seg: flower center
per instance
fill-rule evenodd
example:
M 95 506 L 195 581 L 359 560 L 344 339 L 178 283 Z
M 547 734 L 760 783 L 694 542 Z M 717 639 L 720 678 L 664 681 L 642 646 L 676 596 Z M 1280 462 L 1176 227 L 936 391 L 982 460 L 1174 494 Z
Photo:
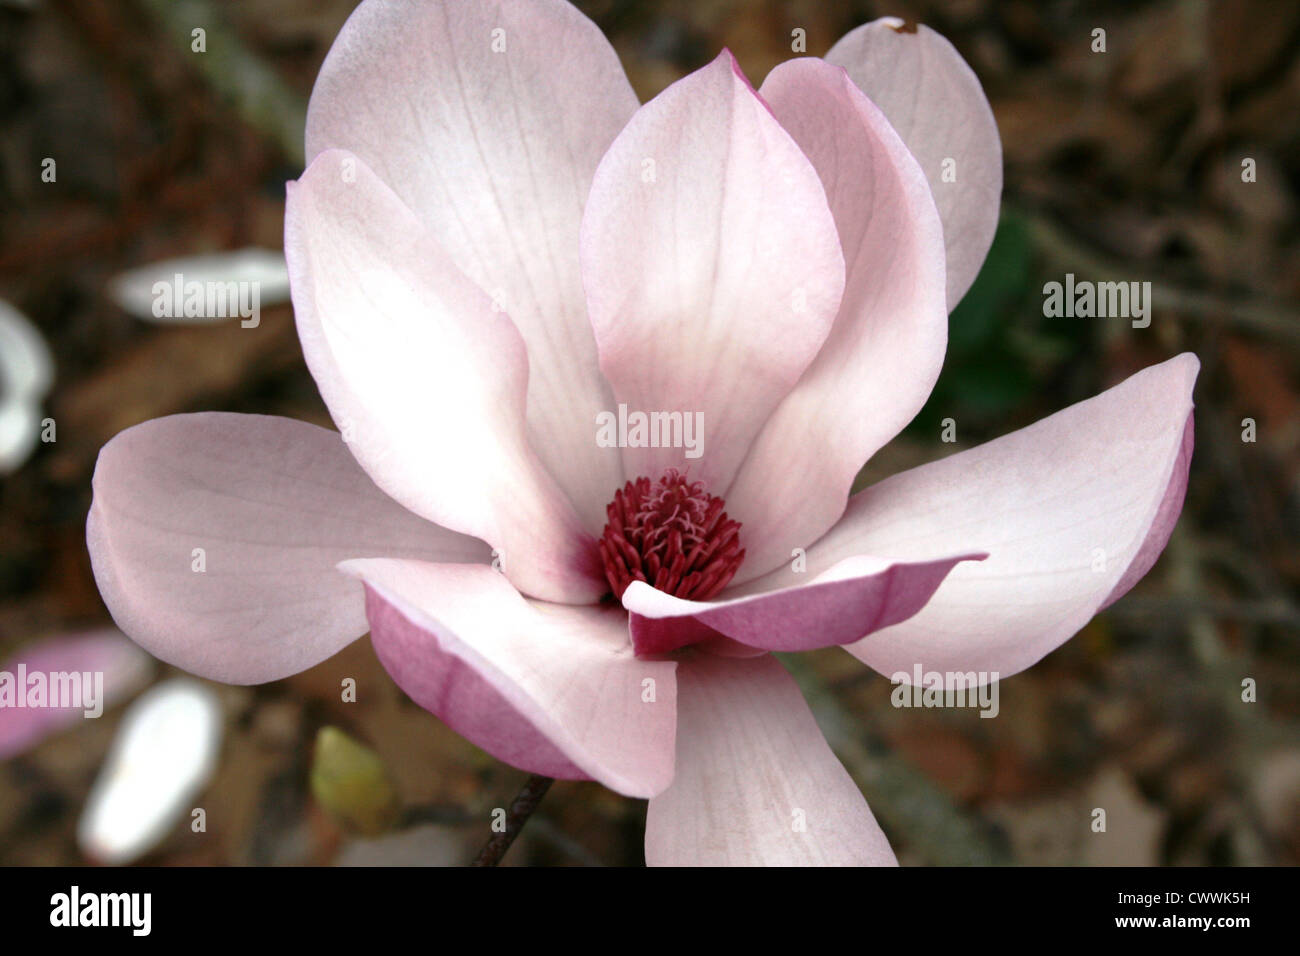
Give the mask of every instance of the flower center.
M 727 518 L 724 499 L 706 493 L 702 482 L 691 482 L 675 469 L 669 468 L 657 482 L 644 477 L 626 483 L 607 507 L 607 519 L 599 546 L 607 579 L 618 600 L 633 581 L 643 581 L 664 592 L 686 599 L 703 600 L 715 595 L 732 579 L 746 554 L 739 544 L 740 523 Z

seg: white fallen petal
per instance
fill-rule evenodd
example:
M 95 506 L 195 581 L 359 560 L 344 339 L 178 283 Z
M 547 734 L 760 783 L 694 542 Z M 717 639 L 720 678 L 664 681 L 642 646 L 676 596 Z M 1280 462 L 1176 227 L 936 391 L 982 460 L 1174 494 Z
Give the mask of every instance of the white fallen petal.
M 0 475 L 14 472 L 29 458 L 37 443 L 41 428 L 41 413 L 39 405 L 29 398 L 0 401 Z
M 41 333 L 27 318 L 9 303 L 0 299 L 0 474 L 10 473 L 22 465 L 34 449 L 40 433 L 41 411 L 40 403 L 51 387 L 54 371 L 51 353 Z
M 123 310 L 143 320 L 163 324 L 216 322 L 238 317 L 238 312 L 230 307 L 220 310 L 204 309 L 201 315 L 185 314 L 184 303 L 196 288 L 204 290 L 205 305 L 208 300 L 207 292 L 222 293 L 232 283 L 241 284 L 247 301 L 249 290 L 256 289 L 258 307 L 264 307 L 289 301 L 289 280 L 283 252 L 251 247 L 235 251 L 176 258 L 150 263 L 115 276 L 109 283 L 109 295 Z
M 127 864 L 139 858 L 163 840 L 181 818 L 189 815 L 193 799 L 207 783 L 216 766 L 222 731 L 222 713 L 216 694 L 206 686 L 189 678 L 177 678 L 161 683 L 142 695 L 126 713 L 107 759 L 91 791 L 78 826 L 78 845 L 87 856 L 105 864 Z
M 0 394 L 42 397 L 48 392 L 53 380 L 53 360 L 43 335 L 28 319 L 8 302 L 0 299 Z

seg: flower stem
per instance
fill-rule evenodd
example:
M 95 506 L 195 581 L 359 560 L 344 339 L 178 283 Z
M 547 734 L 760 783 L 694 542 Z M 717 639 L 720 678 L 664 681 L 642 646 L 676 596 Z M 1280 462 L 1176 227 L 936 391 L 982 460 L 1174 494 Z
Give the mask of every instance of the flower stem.
M 531 815 L 536 809 L 554 781 L 551 777 L 534 774 L 530 776 L 518 793 L 507 811 L 504 830 L 493 835 L 479 853 L 473 866 L 495 866 L 501 861 Z

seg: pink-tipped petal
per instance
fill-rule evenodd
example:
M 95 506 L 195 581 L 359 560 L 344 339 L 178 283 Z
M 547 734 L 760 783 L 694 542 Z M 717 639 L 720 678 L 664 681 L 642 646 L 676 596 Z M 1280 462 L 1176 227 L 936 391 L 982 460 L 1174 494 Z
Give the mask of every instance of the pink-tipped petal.
M 646 826 L 646 861 L 649 866 L 762 866 L 897 866 L 896 858 L 857 786 L 829 748 L 793 679 L 771 655 L 743 660 L 701 654 L 682 661 L 678 671 L 678 733 L 676 774 L 671 787 L 650 801 Z
M 99 591 L 119 627 L 154 656 L 195 674 L 228 683 L 249 684 L 278 679 L 305 669 L 329 657 L 366 631 L 362 587 L 335 569 L 345 558 L 387 555 L 445 561 L 486 561 L 489 551 L 483 543 L 430 524 L 409 513 L 375 487 L 335 432 L 285 418 L 204 412 L 156 419 L 123 431 L 102 448 L 93 479 L 94 497 L 87 524 L 88 547 Z
M 149 656 L 113 627 L 97 631 L 46 639 L 25 647 L 0 667 L 0 761 L 30 749 L 48 736 L 88 717 L 95 718 L 146 684 L 155 666 Z
M 950 310 L 960 301 L 978 273 L 991 244 L 999 215 L 1002 182 L 1002 154 L 996 121 L 977 77 L 948 40 L 924 25 L 908 29 L 897 17 L 885 17 L 854 29 L 840 39 L 826 55 L 826 61 L 844 67 L 855 83 L 884 113 L 918 161 L 929 182 L 943 223 L 947 274 L 947 303 Z
M 1189 352 L 1140 372 L 1103 393 L 1002 438 L 894 476 L 855 495 L 843 519 L 806 554 L 810 574 L 856 553 L 885 554 L 907 560 L 968 547 L 988 552 L 987 561 L 958 565 L 917 615 L 846 648 L 884 675 L 911 674 L 917 664 L 927 672 L 1013 674 L 1031 665 L 1076 633 L 1089 619 L 1148 570 L 1168 538 L 1181 506 L 1192 448 L 1192 389 L 1200 363 Z M 784 569 L 749 585 L 774 587 L 790 582 Z
M 695 454 L 685 447 L 624 447 L 626 474 L 656 478 L 668 467 L 689 468 L 690 477 L 716 492 L 726 488 L 763 422 L 810 362 L 827 335 L 843 290 L 844 265 L 835 228 L 817 172 L 741 75 L 730 53 L 724 51 L 713 63 L 674 84 L 640 110 L 614 142 L 597 171 L 582 227 L 583 277 L 603 371 L 629 412 L 678 412 L 702 418 L 702 442 Z
M 958 561 L 983 559 L 984 555 L 967 555 L 919 562 L 897 562 L 863 555 L 844 560 L 806 583 L 766 593 L 715 601 L 686 600 L 667 594 L 639 581 L 632 583 L 622 597 L 623 606 L 629 611 L 633 645 L 639 655 L 661 654 L 700 640 L 703 635 L 720 634 L 742 644 L 769 651 L 793 652 L 851 643 L 882 628 L 901 622 L 919 611 Z
M 593 440 L 595 413 L 609 407 L 609 392 L 599 372 L 578 266 L 578 232 L 583 208 L 598 161 L 639 104 L 612 48 L 593 22 L 564 0 L 367 0 L 348 20 L 323 64 L 309 104 L 306 141 L 309 161 L 332 147 L 358 154 L 415 214 L 456 265 L 514 319 L 527 345 L 530 362 L 527 421 L 536 451 L 581 512 L 589 532 L 598 535 L 610 491 L 623 480 L 617 449 L 599 448 Z
M 813 58 L 799 58 L 775 68 L 760 89 L 775 114 L 816 167 L 834 215 L 846 261 L 847 281 L 839 313 L 828 339 L 809 368 L 768 420 L 726 497 L 730 514 L 743 524 L 747 557 L 736 581 L 751 579 L 790 559 L 791 551 L 814 543 L 842 514 L 853 482 L 864 461 L 898 433 L 923 405 L 940 371 L 947 340 L 942 226 L 922 170 L 881 112 L 839 68 Z
M 676 706 L 675 662 L 637 660 L 627 639 L 626 616 L 619 607 L 573 607 L 525 601 L 498 572 L 486 567 L 394 560 L 347 561 L 340 569 L 363 580 L 367 590 L 367 609 L 375 651 L 394 680 L 415 701 L 486 752 L 523 770 L 568 779 L 594 779 L 627 796 L 648 797 L 661 792 L 672 780 Z
M 523 342 L 509 317 L 459 271 L 400 201 L 358 158 L 336 149 L 320 154 L 289 192 L 286 214 L 286 252 L 301 343 L 310 369 L 353 454 L 382 489 L 417 514 L 446 527 L 481 538 L 499 551 L 507 574 L 523 591 L 551 601 L 595 601 L 606 588 L 595 560 L 595 541 L 584 531 L 566 497 L 534 453 L 525 433 L 525 396 L 529 367 Z

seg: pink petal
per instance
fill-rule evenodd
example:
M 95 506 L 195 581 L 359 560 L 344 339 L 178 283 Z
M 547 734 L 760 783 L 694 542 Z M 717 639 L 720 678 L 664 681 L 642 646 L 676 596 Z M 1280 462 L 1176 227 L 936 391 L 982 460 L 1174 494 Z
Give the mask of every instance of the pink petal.
M 896 865 L 894 854 L 855 783 L 830 750 L 793 679 L 771 655 L 741 660 L 699 655 L 683 661 L 679 669 L 677 771 L 671 787 L 650 801 L 646 827 L 646 859 L 649 866 Z
M 102 712 L 136 691 L 148 680 L 154 665 L 149 657 L 114 627 L 96 631 L 47 639 L 27 646 L 0 667 L 0 672 L 13 680 L 14 699 L 0 706 L 0 761 L 30 749 L 50 734 L 71 726 L 96 711 Z M 89 693 L 86 697 L 84 676 L 58 686 L 81 694 L 77 699 L 66 701 L 72 706 L 55 706 L 64 702 L 57 692 L 47 694 L 43 706 L 29 707 L 30 676 L 40 673 L 46 687 L 50 686 L 50 675 L 90 674 Z M 18 682 L 21 666 L 29 678 L 25 683 Z M 96 680 L 102 680 L 102 686 L 96 687 Z
M 885 17 L 851 30 L 826 54 L 826 61 L 845 67 L 852 79 L 884 113 L 918 161 L 932 189 L 943 224 L 947 266 L 947 303 L 950 310 L 958 303 L 978 273 L 991 244 L 998 219 L 1002 186 L 1002 161 L 1000 140 L 995 119 L 976 75 L 947 40 L 924 25 L 908 32 L 897 17 Z M 952 173 L 945 182 L 945 163 Z
M 583 530 L 567 499 L 530 447 L 523 418 L 529 361 L 517 329 L 477 286 L 464 277 L 400 201 L 361 161 L 341 150 L 322 153 L 289 191 L 286 213 L 286 249 L 303 352 L 325 400 L 356 458 L 384 491 L 423 518 L 486 541 L 500 552 L 507 575 L 524 591 L 551 600 L 584 602 L 597 599 L 607 588 L 596 563 L 595 541 Z
M 816 166 L 834 215 L 847 265 L 847 284 L 835 325 L 817 357 L 765 425 L 726 498 L 730 515 L 742 522 L 746 560 L 737 582 L 756 576 L 789 559 L 793 550 L 815 542 L 842 514 L 854 479 L 864 462 L 908 423 L 924 403 L 941 368 L 947 339 L 942 228 L 924 174 L 881 112 L 854 86 L 842 69 L 809 57 L 783 63 L 769 75 L 761 90 L 777 117 Z
M 1167 539 L 1180 510 L 1192 448 L 1191 391 L 1200 363 L 1190 352 L 1143 371 L 1101 394 L 1002 438 L 887 479 L 854 496 L 842 521 L 807 553 L 809 574 L 857 553 L 884 554 L 907 560 L 974 547 L 990 554 L 988 560 L 956 567 L 919 614 L 848 647 L 849 651 L 885 675 L 910 674 L 918 663 L 926 671 L 1013 674 L 1031 665 L 1065 641 L 1150 566 Z M 770 588 L 788 583 L 791 575 L 783 569 L 753 584 Z
M 154 656 L 200 676 L 236 684 L 260 683 L 293 674 L 326 659 L 366 631 L 361 587 L 334 569 L 339 560 L 358 556 L 390 555 L 448 561 L 484 561 L 488 555 L 484 544 L 419 520 L 380 492 L 356 463 L 336 433 L 301 422 L 269 416 L 205 413 L 156 419 L 123 431 L 101 450 L 93 481 L 94 497 L 87 524 L 88 547 L 100 593 L 120 628 Z
M 567 779 L 594 779 L 627 796 L 647 797 L 662 791 L 672 781 L 676 704 L 675 663 L 642 661 L 634 657 L 626 634 L 626 615 L 617 607 L 577 607 L 525 601 L 500 574 L 487 567 L 394 560 L 346 561 L 340 569 L 365 581 L 372 638 L 378 656 L 397 684 L 414 700 L 485 751 L 520 769 Z
M 1180 449 L 1162 499 L 1142 545 L 1099 609 L 1107 608 L 1129 591 L 1152 568 L 1169 541 L 1181 511 L 1187 487 L 1194 444 L 1194 414 L 1188 413 Z
M 750 87 L 727 51 L 711 64 L 676 83 L 639 110 L 608 151 L 597 171 L 582 228 L 583 274 L 602 367 L 617 399 L 631 411 L 703 414 L 703 457 L 687 457 L 685 448 L 624 448 L 627 476 L 658 478 L 666 467 L 687 467 L 714 492 L 727 487 L 758 429 L 812 359 L 828 333 L 843 289 L 843 257 L 824 193 L 812 165 Z
M 513 317 L 527 345 L 532 370 L 528 383 L 528 426 L 536 451 L 579 509 L 591 533 L 600 533 L 606 502 L 623 479 L 617 451 L 598 448 L 593 439 L 595 413 L 610 406 L 609 392 L 599 372 L 577 261 L 579 224 L 597 162 L 639 105 L 613 50 L 596 25 L 563 0 L 498 0 L 494 2 L 370 2 L 363 3 L 347 22 L 323 64 L 309 106 L 306 141 L 309 161 L 330 148 L 343 148 L 361 157 L 413 212 L 454 263 Z
M 983 559 L 984 555 L 969 555 L 904 564 L 867 556 L 849 558 L 804 584 L 756 595 L 704 602 L 679 599 L 641 582 L 633 582 L 621 599 L 631 616 L 631 637 L 638 655 L 660 654 L 720 634 L 747 646 L 770 651 L 800 651 L 851 643 L 880 629 L 901 622 L 919 611 L 958 561 Z

